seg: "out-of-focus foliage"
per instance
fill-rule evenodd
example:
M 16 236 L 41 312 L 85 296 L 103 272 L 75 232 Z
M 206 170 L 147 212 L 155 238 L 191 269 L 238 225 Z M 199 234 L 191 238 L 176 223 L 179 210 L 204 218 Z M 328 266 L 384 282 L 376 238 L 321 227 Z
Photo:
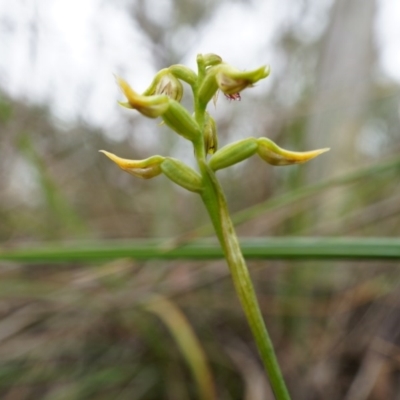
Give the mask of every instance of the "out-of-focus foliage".
M 202 345 L 212 373 L 219 399 L 266 399 L 269 390 L 225 268 L 221 262 L 137 262 L 122 260 L 111 263 L 44 265 L 0 264 L 0 398 L 5 399 L 196 399 L 196 388 L 181 352 L 164 324 L 144 309 L 143 304 L 153 293 L 162 293 L 183 311 Z M 316 1 L 301 1 L 301 16 L 275 33 L 276 62 L 266 50 L 264 60 L 272 65 L 272 84 L 267 94 L 248 90 L 239 103 L 220 98 L 216 110 L 209 109 L 216 119 L 222 143 L 250 136 L 267 136 L 287 149 L 331 147 L 330 157 L 316 160 L 306 166 L 275 169 L 254 158 L 220 174 L 233 213 L 309 184 L 352 172 L 360 167 L 379 163 L 400 152 L 399 84 L 382 75 L 378 62 L 379 50 L 373 36 L 377 2 L 372 0 L 335 0 L 322 16 Z M 154 123 L 157 141 L 141 139 L 143 125 L 121 113 L 120 140 L 112 140 L 112 133 L 93 128 L 85 122 L 58 121 L 50 106 L 33 106 L 11 97 L 0 88 L 0 234 L 1 248 L 23 243 L 46 243 L 53 240 L 148 237 L 184 234 L 205 222 L 205 214 L 196 196 L 186 192 L 159 177 L 151 181 L 138 181 L 112 167 L 96 152 L 104 147 L 125 157 L 141 159 L 155 153 L 166 155 L 185 152 L 180 141 Z M 399 345 L 399 265 L 385 262 L 298 262 L 253 262 L 251 266 L 260 299 L 288 384 L 296 399 L 366 399 L 373 400 L 394 399 L 400 391 Z M 293 235 L 394 237 L 400 235 L 400 202 L 399 167 L 340 188 L 333 188 L 276 210 L 262 212 L 239 227 L 239 233 L 246 236 Z M 186 24 L 195 31 L 203 27 L 224 1 L 174 1 L 169 20 L 154 20 L 144 0 L 120 3 L 149 40 L 156 69 L 180 62 L 194 45 L 176 46 L 176 37 Z M 329 23 L 317 25 L 315 35 L 305 35 L 303 21 L 311 16 Z M 227 29 L 241 29 L 240 21 L 226 21 Z M 258 2 L 241 2 L 250 8 Z

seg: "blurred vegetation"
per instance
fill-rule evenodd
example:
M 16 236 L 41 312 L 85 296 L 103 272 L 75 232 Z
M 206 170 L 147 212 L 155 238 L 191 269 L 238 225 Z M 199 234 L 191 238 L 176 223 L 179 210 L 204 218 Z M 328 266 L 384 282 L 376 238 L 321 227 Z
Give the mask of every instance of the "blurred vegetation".
M 30 399 L 198 399 L 202 384 L 214 386 L 219 400 L 273 398 L 223 262 L 218 260 L 121 260 L 84 262 L 70 259 L 60 263 L 0 261 L 0 398 L 7 400 Z M 246 90 L 240 103 L 219 99 L 216 117 L 222 144 L 244 136 L 267 136 L 284 147 L 300 150 L 331 146 L 330 155 L 303 166 L 271 168 L 255 158 L 220 174 L 232 212 L 236 213 L 239 234 L 251 241 L 251 237 L 294 236 L 380 238 L 379 244 L 400 235 L 399 84 L 382 75 L 377 62 L 379 50 L 372 36 L 377 4 L 374 0 L 335 0 L 323 16 L 315 1 L 301 1 L 301 18 L 282 27 L 275 37 L 281 68 L 277 70 L 266 52 L 265 59 L 272 64 L 273 78 L 269 92 L 261 96 Z M 160 177 L 151 181 L 136 180 L 108 164 L 96 151 L 104 148 L 135 159 L 155 153 L 170 155 L 182 151 L 179 140 L 153 125 L 160 141 L 145 145 L 136 131 L 142 128 L 137 119 L 121 115 L 122 140 L 112 140 L 110 133 L 93 127 L 86 122 L 67 123 L 54 117 L 50 106 L 37 106 L 12 98 L 0 88 L 0 247 L 3 251 L 32 246 L 58 246 L 71 241 L 148 238 L 168 238 L 167 244 L 185 242 L 208 235 L 206 215 L 197 197 L 185 192 Z M 260 260 L 249 262 L 256 288 L 287 382 L 295 400 L 379 400 L 400 398 L 400 316 L 399 263 L 392 260 Z M 186 41 L 179 50 L 172 45 L 174 36 L 184 24 L 197 32 L 224 1 L 174 1 L 171 20 L 153 21 L 144 0 L 122 3 L 148 39 L 157 68 L 180 62 L 193 44 Z M 170 329 L 167 320 L 175 315 L 193 335 L 194 354 L 203 354 L 210 381 L 199 379 L 177 332 Z M 161 319 L 148 306 L 155 295 L 163 295 L 170 307 Z M 328 21 L 316 35 L 305 35 L 304 20 L 309 16 Z M 240 29 L 240 23 L 227 22 L 229 29 Z M 252 7 L 256 2 L 237 2 Z

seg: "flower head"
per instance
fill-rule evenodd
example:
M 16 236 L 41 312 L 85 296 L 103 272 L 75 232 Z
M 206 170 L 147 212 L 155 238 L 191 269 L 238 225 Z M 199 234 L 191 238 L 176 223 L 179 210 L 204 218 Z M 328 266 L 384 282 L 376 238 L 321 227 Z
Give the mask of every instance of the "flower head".
M 222 64 L 217 66 L 218 70 L 215 76 L 216 81 L 219 88 L 224 94 L 229 95 L 233 95 L 238 93 L 248 87 L 252 87 L 255 83 L 262 79 L 266 78 L 269 74 L 270 71 L 268 66 L 263 66 L 255 70 L 249 71 L 240 71 L 226 64 Z
M 270 72 L 269 66 L 263 66 L 257 69 L 250 71 L 241 71 L 225 63 L 221 63 L 207 69 L 206 77 L 199 91 L 199 96 L 202 102 L 207 103 L 214 96 L 218 89 L 222 91 L 227 96 L 232 99 L 239 99 L 239 93 L 247 87 L 251 87 L 260 80 L 266 78 Z

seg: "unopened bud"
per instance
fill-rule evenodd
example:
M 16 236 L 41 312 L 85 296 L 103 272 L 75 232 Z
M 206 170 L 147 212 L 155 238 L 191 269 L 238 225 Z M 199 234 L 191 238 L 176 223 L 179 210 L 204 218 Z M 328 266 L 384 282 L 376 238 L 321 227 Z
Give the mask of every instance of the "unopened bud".
M 204 137 L 205 149 L 207 154 L 214 154 L 218 149 L 218 140 L 216 124 L 214 119 L 207 113 L 206 115 L 206 119 L 204 131 Z

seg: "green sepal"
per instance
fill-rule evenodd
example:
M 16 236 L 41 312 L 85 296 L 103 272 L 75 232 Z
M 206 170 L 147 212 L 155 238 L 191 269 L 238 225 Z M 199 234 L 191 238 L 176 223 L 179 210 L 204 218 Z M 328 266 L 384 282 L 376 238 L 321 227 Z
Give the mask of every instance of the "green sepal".
M 218 85 L 216 79 L 216 74 L 218 70 L 219 65 L 208 68 L 206 74 L 202 83 L 199 89 L 198 96 L 200 102 L 204 105 L 208 104 L 208 103 L 214 96 L 218 89 Z
M 195 84 L 197 80 L 197 76 L 195 72 L 191 69 L 185 66 L 180 64 L 176 64 L 169 67 L 168 70 L 177 78 L 182 80 L 192 86 L 193 85 Z
M 208 53 L 208 54 L 203 55 L 204 65 L 206 67 L 217 65 L 222 63 L 223 61 L 221 57 L 217 55 L 212 53 Z

